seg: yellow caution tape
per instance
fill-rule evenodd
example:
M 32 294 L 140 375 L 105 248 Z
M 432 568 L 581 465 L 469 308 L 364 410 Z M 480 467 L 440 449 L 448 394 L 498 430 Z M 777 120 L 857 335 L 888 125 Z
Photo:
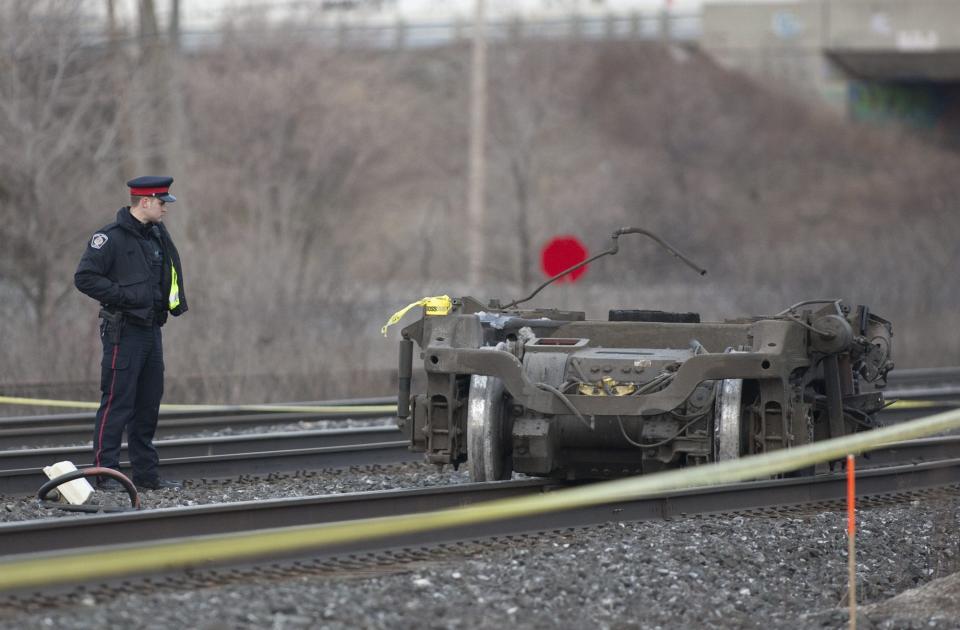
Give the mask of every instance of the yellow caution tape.
M 322 413 L 346 413 L 350 412 L 369 413 L 391 413 L 396 411 L 396 405 L 338 405 L 328 406 L 290 405 L 211 405 L 189 404 L 161 404 L 159 409 L 170 411 L 201 412 L 248 412 L 252 411 L 265 412 Z M 98 409 L 101 403 L 78 401 L 0 396 L 0 404 L 87 409 Z
M 448 295 L 443 296 L 425 297 L 410 304 L 392 315 L 387 322 L 381 329 L 381 333 L 386 337 L 388 327 L 399 322 L 406 313 L 413 308 L 419 306 L 423 306 L 427 316 L 441 316 L 446 315 L 452 310 L 452 300 Z
M 956 401 L 935 401 L 913 400 L 898 400 L 888 405 L 883 409 L 913 409 L 937 407 L 952 407 L 957 406 Z
M 808 445 L 720 463 L 673 470 L 667 472 L 586 485 L 545 494 L 492 501 L 470 506 L 425 513 L 276 529 L 256 532 L 199 537 L 186 540 L 124 546 L 102 551 L 55 552 L 36 558 L 0 562 L 0 591 L 106 578 L 139 573 L 197 568 L 216 562 L 247 560 L 268 555 L 303 553 L 341 543 L 380 539 L 393 535 L 419 533 L 441 528 L 474 524 L 631 500 L 654 494 L 761 478 L 864 452 L 891 443 L 928 436 L 960 428 L 960 409 L 896 425 Z

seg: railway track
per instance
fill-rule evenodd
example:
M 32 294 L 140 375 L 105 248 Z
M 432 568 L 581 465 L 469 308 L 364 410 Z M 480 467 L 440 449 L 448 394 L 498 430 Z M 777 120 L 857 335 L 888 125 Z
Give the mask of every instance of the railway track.
M 888 387 L 899 389 L 917 386 L 923 387 L 955 385 L 960 382 L 960 367 L 939 367 L 935 368 L 920 368 L 893 370 L 888 375 Z
M 51 519 L 0 524 L 0 556 L 91 547 L 106 539 L 115 544 L 127 544 L 147 540 L 163 540 L 217 534 L 223 534 L 298 525 L 305 525 L 427 511 L 537 493 L 557 483 L 546 480 L 534 479 L 445 486 L 429 488 L 366 492 L 215 504 L 99 515 L 81 519 Z M 99 534 L 96 538 L 81 534 L 87 527 L 94 527 Z
M 308 421 L 342 418 L 361 418 L 384 417 L 380 412 L 350 411 L 323 413 L 305 413 L 273 411 L 239 411 L 237 407 L 225 407 L 218 411 L 161 411 L 162 426 L 166 425 L 169 429 L 182 428 L 192 431 L 206 423 L 211 427 L 265 423 Z M 915 399 L 922 394 L 929 393 L 931 397 L 960 398 L 960 367 L 895 370 L 888 375 L 888 386 L 885 393 L 888 398 Z M 89 438 L 89 423 L 95 415 L 91 412 L 0 417 L 0 439 L 21 435 L 16 431 L 53 434 L 81 425 L 82 439 Z M 275 404 L 277 408 L 288 406 L 340 406 L 389 405 L 396 403 L 396 396 L 373 397 Z M 17 391 L 16 386 L 5 386 L 12 392 Z
M 109 540 L 116 544 L 139 541 L 227 533 L 276 527 L 320 523 L 435 510 L 524 494 L 545 492 L 566 485 L 554 480 L 536 478 L 509 481 L 462 484 L 422 489 L 380 491 L 228 503 L 99 515 L 81 519 L 52 519 L 0 524 L 0 556 L 35 551 L 74 548 L 95 544 L 97 540 Z M 948 468 L 960 477 L 960 436 L 907 441 L 875 450 L 861 460 L 858 466 L 866 474 L 886 479 L 892 470 L 904 480 L 910 477 L 910 470 L 939 470 L 944 462 L 954 462 Z M 808 478 L 755 482 L 757 488 L 792 487 L 791 492 L 808 492 L 797 488 L 818 488 L 837 477 L 824 468 L 823 474 Z M 661 515 L 667 516 L 683 504 L 682 513 L 699 513 L 700 509 L 727 508 L 737 503 L 720 502 L 688 505 L 681 499 Z M 95 540 L 77 533 L 83 528 L 92 526 L 100 533 Z M 710 497 L 712 489 L 700 489 L 689 496 Z M 740 485 L 728 487 L 720 493 L 726 496 Z M 814 489 L 808 498 L 819 496 Z
M 905 370 L 893 370 L 888 376 L 888 386 L 884 393 L 886 398 L 910 400 L 924 399 L 934 401 L 960 401 L 960 367 L 945 367 L 943 368 L 925 368 Z
M 166 540 L 288 526 L 335 522 L 349 519 L 426 511 L 512 496 L 547 492 L 557 486 L 542 480 L 520 480 L 418 490 L 408 490 L 171 509 L 119 515 L 0 525 L 0 551 L 6 560 L 20 560 L 47 555 L 54 550 L 108 551 L 127 547 L 145 539 Z M 380 539 L 338 543 L 308 557 L 272 553 L 255 560 L 259 566 L 269 563 L 273 572 L 281 576 L 285 569 L 295 576 L 305 562 L 342 559 L 355 566 L 358 560 L 400 550 L 418 550 L 456 542 L 600 525 L 606 523 L 681 518 L 713 514 L 777 516 L 805 514 L 840 508 L 847 489 L 845 475 L 833 474 L 814 478 L 762 481 L 693 489 L 540 515 L 438 529 L 427 532 L 392 535 Z M 923 464 L 879 468 L 858 473 L 858 495 L 861 506 L 884 505 L 925 497 L 960 494 L 960 458 Z M 36 597 L 37 589 L 8 592 L 15 599 L 0 604 L 16 605 L 16 596 Z M 98 540 L 112 540 L 110 545 L 91 546 L 90 528 L 96 528 Z M 137 576 L 125 576 L 120 583 L 128 587 Z
M 243 475 L 255 475 L 417 461 L 419 457 L 409 451 L 399 431 L 391 427 L 368 427 L 359 429 L 316 431 L 286 431 L 235 436 L 168 439 L 159 440 L 157 445 L 163 459 L 164 473 L 172 479 L 228 478 Z M 56 461 L 69 460 L 82 467 L 88 465 L 89 446 L 73 446 L 29 448 L 31 444 L 45 444 L 55 439 L 76 442 L 86 441 L 93 421 L 93 414 L 62 414 L 53 416 L 23 417 L 0 419 L 0 443 L 9 448 L 0 452 L 0 494 L 15 495 L 33 493 L 45 480 L 41 468 Z M 226 427 L 288 424 L 299 421 L 362 416 L 383 416 L 373 412 L 300 413 L 278 412 L 265 413 L 226 410 L 200 415 L 193 411 L 166 412 L 157 430 L 159 434 Z M 884 423 L 891 424 L 951 408 L 951 401 L 940 405 L 914 409 L 888 409 L 880 415 Z M 384 397 L 312 403 L 325 406 L 387 404 L 394 399 Z M 931 452 L 942 448 L 929 443 L 927 454 L 921 456 L 922 462 L 947 456 Z
M 926 415 L 930 415 L 953 409 L 960 405 L 960 401 L 950 400 L 943 400 L 939 401 L 935 400 L 923 399 L 924 403 L 930 403 L 920 407 L 889 407 L 882 410 L 877 414 L 877 418 L 881 424 L 885 426 L 904 422 L 918 418 Z M 910 398 L 903 397 L 899 400 L 911 401 Z M 960 390 L 955 396 L 960 400 Z
M 237 427 L 265 427 L 302 422 L 350 418 L 354 419 L 383 418 L 385 413 L 356 410 L 320 413 L 273 411 L 239 411 L 235 408 L 225 408 L 219 411 L 161 411 L 157 438 Z M 93 412 L 0 417 L 0 444 L 7 446 L 33 446 L 82 443 L 89 440 L 94 416 Z M 960 367 L 896 370 L 890 373 L 885 396 L 889 399 L 945 401 L 943 409 L 960 404 Z M 340 406 L 391 405 L 396 403 L 396 396 L 362 398 L 293 403 L 275 406 Z M 891 411 L 886 412 L 897 415 L 903 413 Z
M 158 428 L 158 443 L 166 476 L 185 479 L 221 478 L 415 461 L 420 459 L 409 451 L 398 430 L 390 427 L 369 428 L 356 430 L 294 431 L 236 436 L 162 439 L 164 435 L 225 428 L 274 426 L 347 417 L 354 418 L 382 417 L 382 412 L 344 410 L 323 413 L 239 411 L 234 407 L 216 411 L 180 411 L 164 412 Z M 44 465 L 67 459 L 81 466 L 89 465 L 86 445 L 36 448 L 37 444 L 87 442 L 93 420 L 92 412 L 43 416 L 0 418 L 0 442 L 6 449 L 0 452 L 0 495 L 30 494 L 46 480 L 40 471 Z M 960 388 L 952 384 L 960 380 L 960 368 L 938 368 L 900 372 L 891 380 L 896 388 L 886 392 L 890 398 L 927 398 L 934 389 L 942 398 L 960 398 Z M 884 423 L 892 424 L 953 407 L 954 400 L 945 400 L 942 405 L 913 409 L 891 409 L 880 415 Z M 300 403 L 296 405 L 335 406 L 385 405 L 396 401 L 391 397 Z M 918 462 L 946 457 L 942 444 L 928 443 Z
M 290 431 L 232 436 L 161 440 L 157 442 L 165 475 L 178 479 L 226 478 L 244 475 L 257 475 L 419 461 L 422 457 L 409 451 L 407 443 L 398 429 L 391 427 L 362 427 L 362 428 L 315 431 Z M 33 493 L 45 480 L 41 468 L 58 461 L 68 460 L 83 468 L 89 465 L 89 446 L 12 449 L 0 451 L 0 494 L 12 495 Z M 916 461 L 929 461 L 946 458 L 960 451 L 959 445 L 947 439 L 939 441 L 934 438 L 920 441 L 911 447 Z M 884 450 L 872 454 L 879 464 L 891 464 L 900 455 L 889 455 L 893 450 Z M 896 420 L 887 417 L 888 422 L 905 420 L 918 416 L 918 410 L 901 410 L 903 417 Z M 121 468 L 127 469 L 125 446 L 121 456 Z M 932 408 L 924 408 L 922 413 L 930 413 Z
M 168 439 L 173 436 L 241 428 L 261 428 L 267 430 L 274 427 L 327 420 L 385 418 L 391 417 L 381 412 L 353 411 L 318 413 L 276 412 L 214 412 L 162 412 L 156 435 L 157 439 Z M 35 448 L 81 444 L 89 442 L 95 417 L 93 413 L 74 413 L 40 416 L 29 416 L 0 418 L 0 444 L 4 449 Z M 929 413 L 937 413 L 957 406 L 960 402 L 960 386 L 934 388 L 893 390 L 884 392 L 889 399 L 911 400 L 924 399 L 938 404 L 920 409 L 886 409 L 880 414 L 886 423 L 900 422 Z M 300 405 L 347 406 L 393 404 L 396 399 L 388 397 L 314 403 L 294 403 Z
M 324 420 L 382 418 L 390 415 L 380 411 L 352 410 L 328 412 L 244 411 L 230 409 L 221 411 L 161 411 L 156 437 L 160 439 L 171 436 L 244 427 L 266 427 L 314 422 Z M 93 412 L 74 413 L 0 418 L 0 442 L 5 448 L 16 447 L 32 447 L 82 443 L 90 441 L 95 416 Z M 289 406 L 356 407 L 371 405 L 389 405 L 397 403 L 395 397 L 373 398 L 296 403 L 290 403 Z
M 206 438 L 163 440 L 156 442 L 165 476 L 182 479 L 220 478 L 311 470 L 400 463 L 420 460 L 419 455 L 410 452 L 398 429 L 390 427 L 359 427 L 361 428 L 314 431 L 295 431 Z M 27 494 L 36 490 L 46 479 L 42 472 L 43 467 L 58 461 L 69 460 L 81 468 L 91 466 L 89 445 L 38 449 L 20 449 L 0 451 L 0 494 Z M 121 469 L 128 469 L 125 444 L 121 454 Z
M 846 490 L 846 479 L 837 473 L 819 476 L 698 488 L 633 498 L 609 487 L 583 488 L 556 499 L 546 496 L 534 504 L 512 502 L 509 506 L 553 505 L 550 511 L 497 507 L 495 512 L 474 511 L 431 516 L 431 530 L 416 526 L 417 519 L 399 519 L 400 527 L 377 520 L 352 523 L 356 518 L 411 514 L 498 499 L 497 491 L 516 498 L 548 492 L 559 485 L 545 480 L 522 480 L 416 490 L 390 491 L 164 509 L 115 515 L 11 523 L 0 526 L 0 552 L 10 568 L 4 590 L 24 588 L 15 567 L 47 567 L 53 576 L 62 561 L 79 568 L 104 552 L 132 559 L 149 552 L 154 560 L 127 564 L 126 575 L 88 586 L 102 589 L 118 583 L 124 588 L 141 580 L 133 571 L 164 572 L 172 585 L 186 575 L 174 566 L 189 566 L 191 574 L 214 567 L 213 557 L 233 575 L 247 575 L 234 566 L 269 563 L 272 573 L 295 575 L 307 563 L 375 558 L 381 553 L 396 559 L 393 550 L 434 546 L 466 540 L 497 539 L 533 532 L 546 532 L 616 522 L 689 517 L 704 514 L 800 515 L 840 507 Z M 895 443 L 877 450 L 858 464 L 859 505 L 882 505 L 939 496 L 960 495 L 960 461 L 957 456 L 957 438 L 943 437 Z M 731 479 L 770 470 L 769 463 L 785 459 L 773 453 L 758 458 L 755 466 L 729 465 L 721 478 Z M 955 412 L 900 430 L 886 429 L 889 438 L 919 433 L 921 427 L 949 426 L 958 420 Z M 810 446 L 808 450 L 838 456 L 846 450 L 870 443 L 869 434 L 842 438 L 832 449 Z M 255 540 L 239 560 L 237 554 L 206 554 L 212 546 L 225 549 L 240 540 Z M 167 547 L 140 549 L 143 539 L 170 543 L 185 564 L 169 564 Z M 332 530 L 299 530 L 293 525 L 335 524 Z M 42 601 L 36 587 L 20 591 L 31 601 Z M 91 547 L 90 531 L 98 532 L 97 541 L 109 540 L 111 544 Z M 302 538 L 300 532 L 335 532 L 332 536 Z M 709 469 L 689 473 L 703 482 L 712 475 Z M 348 534 L 355 530 L 378 533 L 376 538 Z M 208 539 L 230 533 L 243 535 L 240 539 Z M 288 545 L 292 535 L 313 544 Z M 634 487 L 655 489 L 664 485 L 638 482 Z M 494 522 L 483 514 L 514 517 Z M 898 463 L 864 470 L 864 464 L 877 466 L 891 462 Z M 72 572 L 78 580 L 90 572 Z M 70 554 L 85 552 L 70 562 Z

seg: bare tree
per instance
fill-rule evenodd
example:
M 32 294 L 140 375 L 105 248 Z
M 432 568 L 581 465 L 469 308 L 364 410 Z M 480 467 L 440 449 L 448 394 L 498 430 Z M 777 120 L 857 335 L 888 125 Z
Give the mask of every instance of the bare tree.
M 583 127 L 578 106 L 584 87 L 585 72 L 593 56 L 588 46 L 574 42 L 532 42 L 498 50 L 492 61 L 493 73 L 491 124 L 493 140 L 491 147 L 493 161 L 511 194 L 513 208 L 512 217 L 504 207 L 499 208 L 500 229 L 493 232 L 499 236 L 509 235 L 514 244 L 512 276 L 521 289 L 532 288 L 535 259 L 535 240 L 554 234 L 554 229 L 576 231 L 588 223 L 575 217 L 560 221 L 548 219 L 554 212 L 552 195 L 545 196 L 541 188 L 544 179 L 562 173 L 561 177 L 571 178 L 595 157 L 582 133 Z M 578 145 L 578 152 L 570 152 L 564 147 Z
M 120 107 L 113 95 L 102 90 L 114 65 L 102 50 L 86 48 L 79 26 L 82 17 L 76 3 L 52 1 L 38 2 L 18 1 L 6 7 L 7 14 L 0 24 L 0 65 L 5 69 L 0 75 L 0 165 L 0 235 L 6 246 L 0 254 L 0 279 L 18 289 L 26 311 L 35 322 L 38 333 L 43 331 L 72 288 L 72 277 L 66 271 L 79 255 L 79 238 L 91 227 L 91 211 L 100 204 L 99 183 L 116 175 L 119 164 L 117 113 Z
M 465 227 L 468 51 L 462 46 L 406 51 L 337 51 L 311 40 L 311 32 L 247 22 L 236 26 L 224 45 L 167 56 L 146 45 L 162 35 L 123 46 L 114 25 L 109 45 L 90 47 L 80 31 L 76 3 L 63 0 L 0 2 L 0 295 L 0 335 L 23 361 L 0 377 L 20 380 L 26 373 L 67 380 L 96 374 L 97 349 L 92 304 L 72 289 L 72 274 L 86 240 L 123 202 L 123 180 L 165 163 L 181 197 L 167 221 L 184 259 L 192 312 L 173 326 L 166 345 L 171 391 L 255 400 L 269 396 L 317 396 L 309 387 L 335 366 L 391 369 L 393 347 L 375 333 L 391 310 L 423 295 L 466 290 Z M 539 305 L 643 304 L 652 308 L 706 308 L 705 316 L 755 313 L 792 298 L 854 294 L 892 318 L 916 357 L 926 350 L 960 351 L 960 345 L 924 332 L 955 318 L 957 298 L 941 269 L 960 266 L 959 221 L 952 207 L 958 157 L 900 136 L 853 128 L 719 69 L 695 54 L 682 63 L 657 44 L 527 41 L 492 50 L 486 283 L 475 289 L 493 298 L 534 283 L 536 244 L 561 231 L 579 233 L 591 248 L 604 243 L 614 226 L 634 223 L 662 232 L 712 271 L 692 294 L 683 271 L 644 247 L 625 242 L 622 254 L 594 266 L 579 285 L 553 290 Z M 173 76 L 181 87 L 142 91 L 155 52 L 160 76 Z M 362 381 L 341 377 L 323 385 L 331 395 L 359 392 Z M 177 378 L 194 384 L 214 376 L 207 390 L 176 387 Z M 58 352 L 36 353 L 38 335 Z M 183 95 L 181 114 L 166 96 Z

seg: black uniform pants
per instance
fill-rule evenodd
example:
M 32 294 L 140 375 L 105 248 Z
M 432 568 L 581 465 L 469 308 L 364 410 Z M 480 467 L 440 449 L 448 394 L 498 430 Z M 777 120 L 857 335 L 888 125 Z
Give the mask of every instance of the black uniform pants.
M 129 456 L 135 484 L 158 480 L 158 455 L 153 445 L 163 387 L 164 365 L 163 361 L 161 328 L 157 326 L 141 326 L 128 322 L 121 325 L 118 343 L 114 324 L 103 322 L 101 329 L 103 352 L 101 375 L 101 404 L 97 413 L 93 441 L 94 465 L 118 469 L 120 450 L 123 434 L 126 428 Z

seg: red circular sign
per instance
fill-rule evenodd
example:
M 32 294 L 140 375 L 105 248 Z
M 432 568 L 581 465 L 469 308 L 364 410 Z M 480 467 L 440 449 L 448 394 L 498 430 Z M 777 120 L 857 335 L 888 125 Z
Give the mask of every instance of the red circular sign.
M 574 236 L 566 235 L 554 237 L 544 246 L 541 252 L 541 268 L 548 277 L 552 277 L 588 258 L 588 249 Z M 575 282 L 587 271 L 586 265 L 561 278 L 556 282 Z

